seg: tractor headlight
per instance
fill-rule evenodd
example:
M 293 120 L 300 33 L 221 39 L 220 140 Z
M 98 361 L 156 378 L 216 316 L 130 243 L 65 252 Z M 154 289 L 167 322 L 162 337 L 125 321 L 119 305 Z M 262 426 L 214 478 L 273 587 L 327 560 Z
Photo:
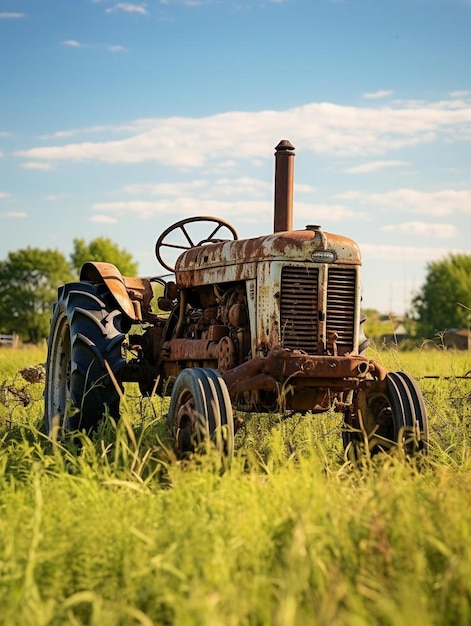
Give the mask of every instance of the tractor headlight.
M 311 256 L 312 261 L 319 263 L 331 263 L 335 261 L 336 257 L 335 252 L 328 250 L 317 250 L 312 253 Z

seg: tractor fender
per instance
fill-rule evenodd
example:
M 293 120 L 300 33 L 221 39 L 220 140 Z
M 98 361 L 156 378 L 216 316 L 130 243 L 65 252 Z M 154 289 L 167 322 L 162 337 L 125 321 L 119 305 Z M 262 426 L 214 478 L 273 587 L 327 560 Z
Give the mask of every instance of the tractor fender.
M 116 302 L 120 310 L 126 314 L 133 321 L 141 321 L 141 308 L 138 301 L 131 298 L 128 288 L 132 289 L 138 285 L 142 288 L 137 291 L 147 291 L 147 287 L 152 292 L 149 281 L 144 279 L 124 278 L 118 268 L 114 264 L 103 262 L 87 262 L 81 267 L 80 280 L 94 282 L 103 282 Z

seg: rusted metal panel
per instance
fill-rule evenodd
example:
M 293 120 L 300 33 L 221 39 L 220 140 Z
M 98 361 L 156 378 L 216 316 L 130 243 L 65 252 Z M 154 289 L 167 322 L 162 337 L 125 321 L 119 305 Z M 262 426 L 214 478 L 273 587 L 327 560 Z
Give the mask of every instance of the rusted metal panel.
M 250 338 L 250 353 L 252 357 L 256 354 L 256 344 L 257 334 L 256 336 L 257 304 L 256 300 L 257 294 L 257 283 L 256 278 L 246 281 L 246 301 L 249 318 Z
M 177 282 L 181 288 L 186 288 L 197 287 L 210 284 L 241 282 L 256 278 L 256 263 L 247 262 L 245 263 L 237 259 L 235 262 L 223 264 L 219 266 L 208 267 L 204 269 L 192 269 L 181 272 L 177 272 Z
M 255 277 L 256 271 L 255 264 L 264 261 L 280 261 L 288 259 L 293 262 L 317 263 L 314 253 L 328 251 L 333 253 L 333 263 L 352 265 L 361 265 L 361 257 L 358 245 L 350 239 L 311 228 L 305 230 L 278 233 L 251 239 L 226 242 L 193 248 L 180 256 L 176 264 L 176 275 L 178 284 L 184 287 L 196 286 L 216 282 L 225 282 L 251 279 Z
M 326 344 L 328 352 L 341 355 L 358 351 L 358 333 L 359 323 L 357 323 L 359 311 L 359 304 L 361 300 L 359 271 L 357 267 L 328 266 L 326 293 L 326 309 L 325 313 L 326 325 Z
M 305 265 L 289 265 L 283 266 L 281 275 L 280 308 L 281 340 L 283 347 L 290 349 L 301 349 L 310 354 L 318 354 L 322 351 L 319 342 L 319 336 L 321 320 L 319 318 L 319 267 L 310 268 Z
M 276 261 L 274 262 L 261 262 L 258 264 L 257 285 L 257 300 L 256 335 L 258 339 L 255 354 L 258 355 L 265 355 L 268 350 L 278 349 L 281 347 L 279 306 L 280 298 L 280 281 L 282 264 Z
M 202 361 L 213 360 L 217 362 L 219 354 L 219 343 L 205 339 L 180 339 L 173 339 L 162 344 L 162 361 Z
M 260 356 L 271 350 L 281 347 L 302 350 L 309 354 L 325 354 L 341 355 L 357 352 L 358 342 L 356 326 L 356 302 L 359 296 L 359 274 L 356 266 L 322 265 L 310 266 L 302 263 L 280 262 L 258 263 L 257 285 L 257 300 L 256 333 L 258 340 L 254 354 Z
M 232 396 L 236 395 L 240 389 L 248 390 L 259 389 L 263 376 L 267 376 L 278 382 L 283 382 L 289 379 L 291 384 L 297 384 L 301 381 L 304 386 L 328 386 L 340 382 L 342 386 L 346 380 L 365 380 L 374 376 L 380 378 L 385 376 L 383 368 L 375 362 L 360 356 L 335 357 L 307 355 L 295 350 L 275 350 L 262 357 L 255 358 L 223 374 L 224 379 Z
M 112 263 L 98 262 L 87 262 L 82 267 L 80 276 L 80 280 L 87 280 L 95 282 L 103 281 L 116 301 L 120 309 L 133 321 L 142 321 L 143 317 L 143 309 L 147 310 L 153 297 L 153 293 L 150 281 L 144 278 L 137 278 L 123 277 L 119 270 Z
M 274 205 L 274 232 L 288 231 L 292 231 L 293 213 L 294 175 L 294 169 L 295 147 L 287 140 L 283 140 L 275 147 L 275 182 Z

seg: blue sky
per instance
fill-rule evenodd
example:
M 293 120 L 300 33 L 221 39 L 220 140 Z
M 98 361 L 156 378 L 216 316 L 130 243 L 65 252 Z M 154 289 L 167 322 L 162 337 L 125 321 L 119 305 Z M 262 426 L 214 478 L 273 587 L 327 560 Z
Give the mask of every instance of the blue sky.
M 89 240 L 105 235 L 133 254 L 142 276 L 163 273 L 154 256 L 154 245 L 159 233 L 176 220 L 200 214 L 219 216 L 233 223 L 242 238 L 272 231 L 274 148 L 281 139 L 288 139 L 296 146 L 294 226 L 318 223 L 327 231 L 348 236 L 359 242 L 363 256 L 363 305 L 384 312 L 403 313 L 424 280 L 426 263 L 452 252 L 471 252 L 471 0 L 148 0 L 144 2 L 120 2 L 105 0 L 0 0 L 0 260 L 11 251 L 31 247 L 59 249 L 69 257 L 76 236 Z

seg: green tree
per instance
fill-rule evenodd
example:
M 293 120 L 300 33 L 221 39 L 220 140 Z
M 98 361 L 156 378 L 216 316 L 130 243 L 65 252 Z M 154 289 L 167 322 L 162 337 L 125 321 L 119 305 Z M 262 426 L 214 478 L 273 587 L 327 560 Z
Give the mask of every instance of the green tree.
M 77 238 L 73 240 L 74 250 L 71 256 L 71 262 L 74 269 L 79 273 L 83 264 L 88 261 L 98 261 L 111 263 L 115 265 L 124 276 L 136 276 L 138 272 L 138 264 L 133 259 L 131 254 L 125 250 L 118 247 L 114 242 L 107 238 L 96 238 L 87 245 L 84 239 Z
M 0 262 L 0 327 L 6 334 L 15 332 L 25 341 L 36 343 L 48 336 L 52 305 L 56 299 L 58 286 L 73 279 L 67 259 L 57 250 L 42 250 L 30 247 L 14 252 L 10 252 L 6 260 Z
M 420 291 L 413 301 L 413 312 L 417 322 L 417 335 L 424 337 L 433 338 L 437 333 L 453 328 L 466 328 L 469 312 L 465 307 L 471 307 L 471 254 L 450 254 L 449 256 L 441 260 L 428 263 L 425 282 Z

